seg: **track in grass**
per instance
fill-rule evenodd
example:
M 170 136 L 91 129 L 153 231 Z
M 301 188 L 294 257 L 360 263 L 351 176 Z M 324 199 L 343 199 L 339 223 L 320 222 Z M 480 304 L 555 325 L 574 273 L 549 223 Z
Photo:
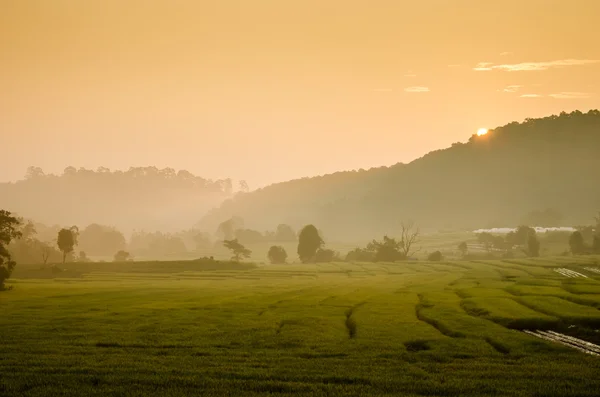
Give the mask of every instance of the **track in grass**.
M 565 268 L 556 268 L 558 269 L 554 269 L 554 271 L 566 277 L 573 278 L 580 277 L 584 278 L 588 278 L 589 277 L 585 275 Z
M 548 331 L 538 330 L 534 331 L 524 330 L 524 332 L 530 335 L 546 340 L 564 345 L 594 356 L 600 356 L 600 346 L 594 344 L 580 339 L 559 333 L 552 331 Z

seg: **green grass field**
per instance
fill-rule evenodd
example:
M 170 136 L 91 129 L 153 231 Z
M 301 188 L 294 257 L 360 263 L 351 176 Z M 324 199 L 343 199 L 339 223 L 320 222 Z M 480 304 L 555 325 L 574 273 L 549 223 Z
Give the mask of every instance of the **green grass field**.
M 55 273 L 32 266 L 18 266 L 10 283 L 15 288 L 0 294 L 0 396 L 98 395 L 159 396 L 283 395 L 430 396 L 596 396 L 600 387 L 600 358 L 529 335 L 520 330 L 550 329 L 600 343 L 600 275 L 584 271 L 584 267 L 600 263 L 598 256 L 574 260 L 548 258 L 481 262 L 334 263 L 315 265 L 258 266 L 227 263 L 208 265 L 197 262 L 170 262 L 66 264 L 66 271 Z M 562 266 L 589 275 L 588 279 L 565 278 L 551 269 Z

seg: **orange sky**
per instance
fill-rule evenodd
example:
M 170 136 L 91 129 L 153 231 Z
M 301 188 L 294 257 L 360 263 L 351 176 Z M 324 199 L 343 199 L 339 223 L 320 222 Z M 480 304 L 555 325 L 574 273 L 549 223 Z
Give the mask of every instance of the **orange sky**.
M 122 1 L 106 0 L 0 0 L 0 181 L 20 179 L 29 165 L 41 166 L 45 171 L 59 173 L 67 166 L 120 169 L 141 165 L 182 168 L 205 177 L 247 179 L 251 188 L 296 177 L 405 162 L 457 141 L 466 141 L 477 129 L 575 109 L 600 108 L 600 0 L 516 0 L 494 1 L 458 0 L 317 0 Z

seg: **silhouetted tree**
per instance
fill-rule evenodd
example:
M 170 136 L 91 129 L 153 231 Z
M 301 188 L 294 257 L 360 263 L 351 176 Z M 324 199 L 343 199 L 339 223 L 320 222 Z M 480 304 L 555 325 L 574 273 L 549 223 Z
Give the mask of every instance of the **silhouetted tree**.
M 79 254 L 78 259 L 77 257 L 77 262 L 88 262 L 90 261 L 87 255 L 84 251 L 80 251 Z
M 443 256 L 441 252 L 439 251 L 435 251 L 428 255 L 428 260 L 431 261 L 441 261 L 443 258 Z
M 130 260 L 131 256 L 129 252 L 123 250 L 119 250 L 119 251 L 115 253 L 114 258 L 113 257 L 114 262 L 124 262 Z
M 297 240 L 297 236 L 295 232 L 292 228 L 292 227 L 286 224 L 279 224 L 277 227 L 275 234 L 275 241 L 282 242 L 290 242 L 295 241 Z
M 465 257 L 466 256 L 468 251 L 468 247 L 466 242 L 462 242 L 458 245 L 458 249 L 462 256 L 463 257 Z
M 126 244 L 126 240 L 122 233 L 114 228 L 100 225 L 98 224 L 91 224 L 80 232 L 78 240 L 78 246 L 92 256 L 106 256 L 111 255 L 115 252 L 125 249 Z
M 340 260 L 339 259 L 339 255 L 334 251 L 330 249 L 319 248 L 316 252 L 315 255 L 315 262 L 320 263 L 326 263 L 336 261 Z
M 235 230 L 236 230 L 243 226 L 243 218 L 235 216 L 219 224 L 217 231 L 217 235 L 221 237 L 225 240 L 232 240 L 235 236 Z
M 369 249 L 355 248 L 355 249 L 347 253 L 345 260 L 347 261 L 366 262 L 375 262 L 375 252 Z
M 16 265 L 16 262 L 12 260 L 11 256 L 7 248 L 13 239 L 17 239 L 21 237 L 21 232 L 19 229 L 21 222 L 18 218 L 14 217 L 9 211 L 0 210 L 0 291 L 5 290 L 6 289 L 5 282 L 11 275 Z
M 538 257 L 540 253 L 540 243 L 536 235 L 537 234 L 530 234 L 528 238 L 527 244 L 527 248 L 528 249 L 524 250 L 525 254 L 531 257 Z
M 226 248 L 232 251 L 233 255 L 232 259 L 239 262 L 241 258 L 250 258 L 251 253 L 252 251 L 246 248 L 241 244 L 239 243 L 237 239 L 232 240 L 224 240 L 223 244 Z
M 586 248 L 583 235 L 580 231 L 574 231 L 569 238 L 569 242 L 570 250 L 573 255 L 583 254 L 586 252 Z
M 303 263 L 307 263 L 314 260 L 317 251 L 324 243 L 317 229 L 314 225 L 310 224 L 305 226 L 301 231 L 299 235 L 299 241 L 297 251 L 300 259 Z
M 288 255 L 284 248 L 280 246 L 271 246 L 268 252 L 268 257 L 269 261 L 273 264 L 281 264 L 285 263 Z
M 57 244 L 60 250 L 63 254 L 63 265 L 66 260 L 66 256 L 74 251 L 74 246 L 77 245 L 77 239 L 78 229 L 74 226 L 69 229 L 64 228 L 59 231 L 57 239 Z
M 397 241 L 396 239 L 384 236 L 382 241 L 373 240 L 372 242 L 367 245 L 367 251 L 374 252 L 374 261 L 377 262 L 381 261 L 388 262 L 393 262 L 393 261 L 406 259 L 406 256 L 403 251 L 403 245 L 402 241 Z
M 599 235 L 595 235 L 593 239 L 592 248 L 593 252 L 596 254 L 600 254 L 600 237 Z
M 417 242 L 420 235 L 420 231 L 419 228 L 415 226 L 413 222 L 406 222 L 402 221 L 401 224 L 401 237 L 402 251 L 405 259 L 415 252 L 411 252 L 413 245 Z
M 250 229 L 237 229 L 234 234 L 236 239 L 245 244 L 249 244 L 258 243 L 264 241 L 265 237 L 258 231 Z

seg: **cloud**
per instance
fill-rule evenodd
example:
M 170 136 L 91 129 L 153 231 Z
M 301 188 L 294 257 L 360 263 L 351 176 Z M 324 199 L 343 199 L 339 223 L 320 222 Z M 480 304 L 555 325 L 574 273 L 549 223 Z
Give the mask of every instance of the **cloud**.
M 541 71 L 553 68 L 560 68 L 572 66 L 579 66 L 600 63 L 600 60 L 590 60 L 568 59 L 560 60 L 542 62 L 527 62 L 515 64 L 506 64 L 494 65 L 493 63 L 485 62 L 478 63 L 472 70 L 479 71 L 500 70 L 509 72 L 520 71 Z
M 423 93 L 428 92 L 430 91 L 428 87 L 416 86 L 414 87 L 408 87 L 404 89 L 405 92 L 414 93 Z
M 519 97 L 524 98 L 538 98 L 542 97 L 542 95 L 536 94 L 523 94 Z
M 514 53 L 507 51 L 500 53 L 501 57 L 502 56 L 512 55 Z
M 509 85 L 503 89 L 503 92 L 507 92 L 512 93 L 517 92 L 520 88 L 524 87 L 521 85 Z
M 579 92 L 562 92 L 554 94 L 549 94 L 549 96 L 554 98 L 557 99 L 582 99 L 589 98 L 593 95 L 592 94 Z
M 485 62 L 481 62 L 477 64 L 473 70 L 478 71 L 487 71 L 492 70 L 492 67 L 493 63 Z

